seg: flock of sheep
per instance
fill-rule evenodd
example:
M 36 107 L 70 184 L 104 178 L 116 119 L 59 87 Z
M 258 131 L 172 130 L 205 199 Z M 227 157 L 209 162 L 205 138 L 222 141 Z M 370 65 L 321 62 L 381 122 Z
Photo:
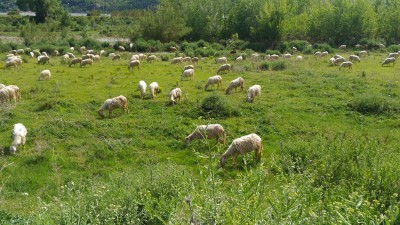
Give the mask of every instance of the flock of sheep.
M 232 156 L 234 164 L 238 155 L 254 151 L 256 160 L 261 159 L 262 151 L 263 147 L 261 138 L 256 134 L 253 133 L 234 140 L 220 159 L 220 165 L 224 166 L 228 158 Z M 207 125 L 199 125 L 190 135 L 185 138 L 184 144 L 187 145 L 193 140 L 198 139 L 215 139 L 222 144 L 225 144 L 225 132 L 223 127 L 219 124 L 211 124 Z M 105 54 L 103 49 L 98 56 L 95 51 L 81 47 L 80 52 L 87 52 L 81 57 L 77 57 L 72 53 L 68 52 L 62 56 L 62 60 L 71 67 L 78 64 L 82 67 L 88 65 L 93 65 L 94 61 L 99 60 L 101 56 Z M 101 118 L 105 117 L 104 111 L 108 111 L 108 116 L 111 117 L 113 109 L 122 109 L 128 114 L 128 101 L 125 96 L 121 95 L 113 98 L 107 99 L 99 109 L 98 114 Z M 216 59 L 216 63 L 221 64 L 217 71 L 217 75 L 209 77 L 204 88 L 206 91 L 216 85 L 218 90 L 222 84 L 222 72 L 229 72 L 233 69 L 226 57 L 221 57 Z M 361 51 L 356 55 L 354 54 L 349 56 L 348 60 L 337 54 L 329 59 L 329 65 L 334 66 L 339 64 L 339 71 L 343 68 L 352 69 L 353 62 L 361 62 L 360 58 L 368 55 L 368 51 Z M 15 154 L 16 150 L 19 145 L 24 145 L 26 140 L 27 130 L 23 124 L 19 123 L 14 125 L 12 132 L 12 143 L 9 149 L 10 154 Z M 195 67 L 193 66 L 199 63 L 199 58 L 183 57 L 177 57 L 172 59 L 171 64 L 179 64 L 191 61 L 194 65 L 188 65 L 184 66 L 181 75 L 181 81 L 188 80 L 192 80 L 195 74 Z M 15 101 L 20 100 L 20 92 L 18 87 L 14 85 L 7 86 L 0 84 L 0 104 L 14 100 Z M 140 71 L 141 60 L 151 63 L 157 60 L 156 55 L 133 54 L 128 63 L 128 71 L 136 67 Z M 24 53 L 23 49 L 14 50 L 8 55 L 4 68 L 18 67 L 23 63 L 22 59 L 19 55 Z M 243 92 L 244 90 L 244 80 L 241 76 L 230 82 L 225 92 L 228 96 L 234 90 L 238 88 Z M 248 88 L 246 101 L 252 102 L 256 96 L 261 96 L 261 86 L 256 84 Z M 37 57 L 37 63 L 43 65 L 50 62 L 50 58 L 46 53 L 35 50 L 30 52 L 31 57 Z M 182 97 L 182 90 L 177 87 L 170 91 L 169 96 L 170 104 L 173 105 Z M 154 99 L 161 90 L 157 82 L 153 82 L 149 85 L 150 97 Z M 381 65 L 387 65 L 394 64 L 400 52 L 389 54 Z M 147 87 L 146 81 L 140 80 L 138 86 L 140 93 L 140 98 L 145 98 Z M 290 59 L 292 55 L 287 53 L 280 56 L 275 54 L 265 56 L 265 59 L 273 61 L 281 57 L 285 59 Z M 38 80 L 49 80 L 51 77 L 51 71 L 47 69 L 40 73 Z M 112 60 L 120 60 L 121 56 L 111 52 L 108 57 Z M 314 55 L 317 57 L 326 57 L 330 53 L 317 51 Z M 243 62 L 244 58 L 241 54 L 235 59 L 235 63 Z M 261 56 L 257 53 L 250 55 L 251 59 L 256 59 Z M 300 54 L 295 59 L 300 62 L 303 58 Z M 340 46 L 339 49 L 345 49 L 347 46 Z M 52 54 L 58 55 L 58 51 Z M 294 46 L 292 50 L 296 50 Z

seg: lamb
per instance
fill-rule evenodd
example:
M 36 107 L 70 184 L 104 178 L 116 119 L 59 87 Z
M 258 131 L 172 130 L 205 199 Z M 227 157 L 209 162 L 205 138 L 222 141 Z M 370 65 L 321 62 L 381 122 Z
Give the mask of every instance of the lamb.
M 189 135 L 185 137 L 184 143 L 185 147 L 189 145 L 191 141 L 198 139 L 216 139 L 216 141 L 222 143 L 220 144 L 225 144 L 225 132 L 223 127 L 219 124 L 210 124 L 208 125 L 201 125 L 197 126 L 193 132 Z
M 86 65 L 91 65 L 92 67 L 93 63 L 93 60 L 91 59 L 84 59 L 86 60 L 82 60 L 80 64 L 80 66 L 81 68 Z
M 180 64 L 183 60 L 183 58 L 181 57 L 175 57 L 177 58 L 173 58 L 171 64 Z
M 341 64 L 339 68 L 340 71 L 341 68 L 345 68 L 345 67 L 349 68 L 350 71 L 352 69 L 352 65 L 353 63 L 349 61 L 346 61 L 342 63 Z
M 110 99 L 108 99 L 106 100 L 98 111 L 98 114 L 103 118 L 105 117 L 104 112 L 106 110 L 110 111 L 109 112 L 109 117 L 110 119 L 112 115 L 112 111 L 117 108 L 119 108 L 123 109 L 127 113 L 129 112 L 128 107 L 128 103 L 127 98 L 121 95 Z
M 158 58 L 154 55 L 150 55 L 147 59 L 147 63 L 148 62 L 156 61 L 157 59 Z
M 39 65 L 40 64 L 43 64 L 43 66 L 46 62 L 49 63 L 49 59 L 51 59 L 47 56 L 41 55 L 42 56 L 38 56 L 37 60 Z
M 144 82 L 146 81 L 140 80 L 138 86 L 139 89 L 141 93 L 140 99 L 141 98 L 142 100 L 145 95 L 147 86 L 148 85 Z
M 247 95 L 247 101 L 249 102 L 253 102 L 255 96 L 261 96 L 261 86 L 259 85 L 255 85 L 251 86 L 248 90 Z
M 229 72 L 232 68 L 233 67 L 229 64 L 224 64 L 220 66 L 217 72 L 217 74 L 221 74 L 219 73 L 223 71 L 228 71 Z
M 353 62 L 354 61 L 361 62 L 359 56 L 355 55 L 350 55 L 349 57 L 349 61 Z
M 182 93 L 181 89 L 180 88 L 176 88 L 172 90 L 169 94 L 171 104 L 174 105 L 176 103 L 176 99 L 179 99 L 180 100 Z
M 19 123 L 15 124 L 14 124 L 12 132 L 12 143 L 9 149 L 10 154 L 15 154 L 18 146 L 23 145 L 24 147 L 26 140 L 27 130 L 25 126 L 23 124 Z
M 237 164 L 236 163 L 236 159 L 238 155 L 243 155 L 249 152 L 254 151 L 255 153 L 255 158 L 257 162 L 261 159 L 262 155 L 263 146 L 262 145 L 262 140 L 257 134 L 251 133 L 253 134 L 246 135 L 241 137 L 234 140 L 225 152 L 221 157 L 220 162 L 220 166 L 223 167 L 225 166 L 226 162 L 229 157 L 233 157 L 233 165 Z
M 213 88 L 214 84 L 217 84 L 217 89 L 219 89 L 220 83 L 222 86 L 222 77 L 218 75 L 210 77 L 209 78 L 206 85 L 205 84 L 205 88 L 206 92 L 210 84 L 211 85 L 212 85 Z
M 69 67 L 73 66 L 71 65 L 79 64 L 83 61 L 82 60 L 81 58 L 73 58 L 69 64 Z
M 160 90 L 160 89 L 157 82 L 152 82 L 149 86 L 150 94 L 151 98 L 155 98 L 158 92 L 159 94 Z
M 225 57 L 220 57 L 222 58 L 218 58 L 216 61 L 216 63 L 225 63 L 226 65 L 227 61 L 227 58 Z
M 230 94 L 232 90 L 233 89 L 237 90 L 237 87 L 240 87 L 243 92 L 244 84 L 244 79 L 241 77 L 239 77 L 231 81 L 229 86 L 226 91 L 226 94 Z
M 319 51 L 318 51 L 314 53 L 314 56 L 322 57 L 321 56 L 322 53 Z
M 50 70 L 46 69 L 47 70 L 43 70 L 40 74 L 38 78 L 38 80 L 49 80 L 51 78 L 51 74 Z
M 128 66 L 128 69 L 129 71 L 135 67 L 139 68 L 137 69 L 140 70 L 140 61 L 138 60 L 133 60 L 131 61 L 130 62 Z
M 194 75 L 194 69 L 186 69 L 188 70 L 184 70 L 182 73 L 181 77 L 181 81 L 185 80 L 183 79 L 187 77 L 191 79 L 192 79 L 192 78 Z
M 389 58 L 386 58 L 382 64 L 381 65 L 381 66 L 386 65 L 390 65 L 390 63 L 393 63 L 393 67 L 395 63 L 395 60 L 397 60 L 393 57 Z

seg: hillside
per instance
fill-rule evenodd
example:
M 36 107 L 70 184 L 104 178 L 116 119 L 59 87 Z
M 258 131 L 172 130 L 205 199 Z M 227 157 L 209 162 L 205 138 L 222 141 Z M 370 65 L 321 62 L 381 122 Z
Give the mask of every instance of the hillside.
M 63 6 L 70 12 L 87 12 L 91 10 L 100 10 L 103 12 L 109 12 L 117 10 L 138 9 L 145 9 L 153 6 L 157 4 L 157 0 L 125 0 L 103 1 L 99 0 L 95 1 L 87 0 L 61 0 Z M 0 3 L 0 12 L 5 12 L 17 9 L 16 4 L 15 5 L 16 0 L 2 0 Z

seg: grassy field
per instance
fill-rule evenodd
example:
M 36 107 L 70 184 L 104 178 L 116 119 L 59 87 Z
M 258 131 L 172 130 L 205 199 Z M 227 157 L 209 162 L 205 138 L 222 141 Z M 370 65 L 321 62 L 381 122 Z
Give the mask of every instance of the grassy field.
M 11 142 L 10 135 L 13 124 L 20 122 L 28 128 L 27 145 L 18 149 L 16 155 L 0 155 L 0 224 L 187 224 L 191 220 L 199 224 L 352 224 L 364 222 L 368 224 L 400 224 L 399 204 L 400 176 L 398 165 L 400 158 L 399 84 L 400 74 L 398 67 L 380 67 L 387 54 L 376 52 L 362 59 L 362 63 L 354 63 L 352 71 L 328 66 L 328 58 L 319 59 L 307 54 L 302 61 L 268 62 L 269 70 L 258 69 L 267 61 L 259 60 L 234 63 L 233 56 L 226 54 L 233 66 L 233 71 L 223 75 L 223 87 L 218 90 L 203 91 L 208 77 L 215 75 L 219 65 L 211 58 L 203 58 L 195 68 L 195 77 L 190 81 L 180 81 L 182 66 L 159 60 L 153 63 L 142 62 L 140 70 L 128 71 L 127 66 L 131 54 L 123 53 L 120 62 L 105 57 L 87 68 L 71 67 L 62 63 L 60 58 L 52 57 L 49 65 L 36 65 L 36 60 L 24 56 L 25 62 L 21 68 L 0 70 L 0 83 L 19 86 L 22 94 L 21 102 L 0 107 L 0 148 L 7 150 Z M 256 132 L 263 140 L 264 151 L 261 163 L 255 163 L 252 154 L 247 155 L 233 167 L 230 160 L 226 168 L 219 168 L 219 158 L 234 138 Z M 192 132 L 198 124 L 219 123 L 224 126 L 228 141 L 224 146 L 208 140 L 193 142 L 187 147 L 183 146 L 184 137 Z M 255 83 L 261 85 L 263 94 L 251 103 L 245 101 L 247 93 L 235 92 L 225 96 L 225 88 L 238 76 L 244 77 L 246 89 Z M 129 114 L 115 109 L 112 118 L 100 118 L 96 112 L 106 99 L 120 95 L 127 96 L 129 103 Z M 149 94 L 142 100 L 137 85 L 140 80 L 150 83 L 156 80 L 163 90 L 155 99 L 150 99 Z M 176 86 L 182 88 L 184 97 L 174 107 L 169 104 L 168 92 Z M 52 74 L 50 81 L 38 81 L 39 72 L 48 68 Z M 283 65 L 286 69 L 276 71 L 272 69 Z M 165 53 L 171 59 L 176 55 Z M 339 53 L 347 57 L 350 53 Z

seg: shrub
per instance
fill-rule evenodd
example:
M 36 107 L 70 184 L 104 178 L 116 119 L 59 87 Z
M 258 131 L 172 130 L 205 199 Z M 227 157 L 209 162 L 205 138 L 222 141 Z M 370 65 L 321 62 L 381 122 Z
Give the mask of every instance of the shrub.
M 197 43 L 198 48 L 208 47 L 209 45 L 209 43 L 203 40 L 199 40 Z
M 271 54 L 269 55 L 275 54 L 280 55 L 281 54 L 279 50 L 274 50 L 268 49 L 264 52 L 267 54 Z
M 302 50 L 302 53 L 305 54 L 313 54 L 314 53 L 314 49 L 311 47 L 307 46 L 306 48 Z
M 377 40 L 373 39 L 364 38 L 360 40 L 359 44 L 364 45 L 362 46 L 367 46 L 367 49 L 378 49 L 379 47 L 379 42 Z
M 146 40 L 142 39 L 137 39 L 134 44 L 136 44 L 133 46 L 135 46 L 137 51 L 141 52 L 145 52 L 149 50 L 151 46 L 150 45 Z
M 269 70 L 270 65 L 269 64 L 268 62 L 264 61 L 263 62 L 262 61 L 258 67 L 256 68 L 263 71 Z
M 304 40 L 294 40 L 290 42 L 289 43 L 290 47 L 296 47 L 298 51 L 302 51 L 306 49 L 307 48 L 309 48 L 310 43 L 308 41 Z
M 1 41 L 0 43 L 0 51 L 1 53 L 8 52 L 11 50 L 12 50 L 10 46 L 10 45 L 2 43 Z
M 379 114 L 390 113 L 399 109 L 398 105 L 395 104 L 393 100 L 389 98 L 379 94 L 365 94 L 357 96 L 347 105 L 353 110 L 359 112 L 363 114 Z
M 216 93 L 212 93 L 212 94 L 206 97 L 203 101 L 200 106 L 200 110 L 199 111 L 201 115 L 202 116 L 206 118 L 226 118 L 232 116 L 238 115 L 239 113 L 238 112 L 221 94 Z
M 161 60 L 164 61 L 169 61 L 169 56 L 165 54 L 163 55 L 161 55 Z
M 327 52 L 331 53 L 335 52 L 335 49 L 330 46 L 329 44 L 323 43 L 317 43 L 314 48 L 317 49 L 321 51 L 329 51 Z
M 272 70 L 277 71 L 285 70 L 287 67 L 287 62 L 285 61 L 276 61 L 278 62 L 273 62 L 271 66 Z
M 396 52 L 400 51 L 400 45 L 398 44 L 394 45 L 391 45 L 387 47 L 387 50 L 390 52 Z
M 178 50 L 179 52 L 179 47 L 176 42 L 172 41 L 171 42 L 165 43 L 164 46 L 164 51 L 168 51 L 166 52 L 170 51 L 171 46 L 172 47 L 176 47 Z
M 101 47 L 101 43 L 98 41 L 92 38 L 84 38 L 80 40 L 79 39 L 79 44 L 80 46 L 84 46 L 88 49 L 100 49 Z

